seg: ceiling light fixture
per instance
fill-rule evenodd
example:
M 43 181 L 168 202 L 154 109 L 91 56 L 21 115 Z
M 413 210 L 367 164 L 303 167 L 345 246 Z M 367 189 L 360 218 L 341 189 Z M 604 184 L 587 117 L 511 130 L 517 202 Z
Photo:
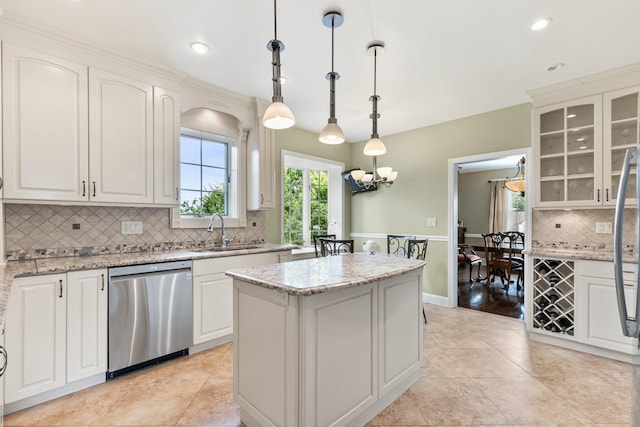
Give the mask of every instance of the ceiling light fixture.
M 556 63 L 546 67 L 546 71 L 555 71 L 560 69 L 564 67 L 566 65 L 563 63 Z
M 195 42 L 191 44 L 191 46 L 192 50 L 197 53 L 202 55 L 207 53 L 210 49 L 207 45 L 201 42 Z
M 536 20 L 531 26 L 531 30 L 535 31 L 539 31 L 545 28 L 551 24 L 552 20 L 551 18 L 545 17 L 546 18 L 541 18 Z
M 359 186 L 368 189 L 380 183 L 390 186 L 394 182 L 398 175 L 397 171 L 393 171 L 391 167 L 377 167 L 377 156 L 382 155 L 386 153 L 386 148 L 383 142 L 379 137 L 377 130 L 377 120 L 379 116 L 377 109 L 377 102 L 381 99 L 377 94 L 376 80 L 377 74 L 377 54 L 384 52 L 384 43 L 380 41 L 374 41 L 369 44 L 367 48 L 367 52 L 374 57 L 374 93 L 369 99 L 372 103 L 372 113 L 370 117 L 372 120 L 372 131 L 371 138 L 364 147 L 363 154 L 373 157 L 373 169 L 371 173 L 367 173 L 363 170 L 358 169 L 351 172 L 351 175 Z
M 330 82 L 330 115 L 327 124 L 321 132 L 319 136 L 319 141 L 326 144 L 339 144 L 345 141 L 345 137 L 343 131 L 337 123 L 335 115 L 335 81 L 340 78 L 340 75 L 334 71 L 334 29 L 341 26 L 343 22 L 343 16 L 338 12 L 331 11 L 324 15 L 323 20 L 324 25 L 331 28 L 331 72 L 325 76 Z
M 524 195 L 525 189 L 525 178 L 524 173 L 525 157 L 522 157 L 518 163 L 518 170 L 516 174 L 511 178 L 507 177 L 503 185 L 505 189 L 514 192 L 518 192 Z
M 276 0 L 274 0 L 274 39 L 267 44 L 267 49 L 272 52 L 272 71 L 273 93 L 272 102 L 266 110 L 263 116 L 263 123 L 265 127 L 272 129 L 284 129 L 292 127 L 295 123 L 295 117 L 289 108 L 284 104 L 281 89 L 281 75 L 280 52 L 284 50 L 284 45 L 277 37 L 277 9 Z

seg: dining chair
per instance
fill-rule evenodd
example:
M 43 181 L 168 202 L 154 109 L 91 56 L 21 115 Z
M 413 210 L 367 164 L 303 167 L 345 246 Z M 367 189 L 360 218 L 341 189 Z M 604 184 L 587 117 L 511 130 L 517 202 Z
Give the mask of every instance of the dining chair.
M 508 232 L 501 233 L 503 237 L 503 246 L 504 248 L 508 242 L 511 252 L 511 271 L 517 273 L 516 285 L 518 290 L 522 287 L 524 278 L 524 258 L 517 251 L 518 249 L 522 250 L 524 247 L 524 232 L 510 231 Z
M 489 288 L 497 276 L 500 277 L 503 287 L 507 293 L 511 279 L 511 274 L 513 266 L 512 259 L 513 252 L 512 249 L 513 244 L 509 239 L 505 239 L 504 233 L 483 233 L 485 248 L 485 256 L 487 267 L 487 288 Z
M 314 235 L 313 238 L 315 253 L 316 258 L 321 256 L 319 243 L 318 239 L 321 238 L 330 238 L 334 239 L 336 238 L 336 234 L 326 234 L 324 235 Z
M 322 257 L 336 255 L 340 255 L 350 253 L 354 253 L 354 239 L 336 239 L 323 237 L 319 237 L 318 239 L 320 247 L 320 251 Z
M 414 239 L 417 237 L 414 235 L 405 235 L 387 234 L 387 253 L 392 254 L 398 256 L 405 257 L 409 254 L 408 242 L 410 239 Z
M 422 260 L 426 260 L 426 256 L 429 238 L 411 238 L 407 240 L 407 258 L 410 258 Z M 424 322 L 427 323 L 426 312 L 423 305 L 422 309 L 423 313 Z
M 472 275 L 473 267 L 477 265 L 477 281 L 479 282 L 481 279 L 480 273 L 482 261 L 482 257 L 478 256 L 473 247 L 469 247 L 466 245 L 462 245 L 458 247 L 458 266 L 465 265 L 469 265 L 469 281 L 473 283 Z

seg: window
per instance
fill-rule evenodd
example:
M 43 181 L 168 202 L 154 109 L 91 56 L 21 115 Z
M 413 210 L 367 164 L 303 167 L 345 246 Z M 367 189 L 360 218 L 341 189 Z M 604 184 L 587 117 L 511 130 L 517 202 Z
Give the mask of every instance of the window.
M 521 193 L 505 190 L 505 201 L 506 205 L 504 218 L 506 231 L 519 231 L 524 232 L 525 224 L 525 198 Z
M 226 142 L 212 135 L 208 138 L 191 136 L 185 130 L 180 139 L 180 211 L 181 215 L 201 216 L 205 215 L 209 216 L 214 213 L 227 214 L 227 192 L 229 179 L 228 174 L 228 147 Z
M 283 150 L 283 208 L 283 242 L 296 244 L 304 246 L 311 246 L 315 235 L 332 234 L 342 236 L 343 202 L 344 184 L 341 174 L 345 164 L 289 152 Z

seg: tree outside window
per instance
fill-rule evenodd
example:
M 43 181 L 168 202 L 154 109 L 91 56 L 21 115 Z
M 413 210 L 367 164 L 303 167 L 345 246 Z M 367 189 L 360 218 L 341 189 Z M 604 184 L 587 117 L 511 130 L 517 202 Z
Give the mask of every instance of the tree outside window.
M 320 170 L 307 170 L 291 168 L 286 168 L 284 175 L 284 242 L 300 245 L 310 244 L 314 236 L 327 234 L 328 218 L 328 172 Z M 309 236 L 309 241 L 305 242 L 305 236 Z

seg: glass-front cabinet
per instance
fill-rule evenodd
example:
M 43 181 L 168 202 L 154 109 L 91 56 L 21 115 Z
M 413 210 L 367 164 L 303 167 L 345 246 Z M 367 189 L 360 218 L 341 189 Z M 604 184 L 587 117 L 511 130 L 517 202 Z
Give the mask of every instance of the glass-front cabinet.
M 536 206 L 543 207 L 588 206 L 601 203 L 603 197 L 602 182 L 602 121 L 601 96 L 595 96 L 570 102 L 536 109 L 536 166 L 538 181 Z
M 604 155 L 604 187 L 610 189 L 611 193 L 605 204 L 615 204 L 617 196 L 622 166 L 626 151 L 637 146 L 638 140 L 639 118 L 639 97 L 640 87 L 634 87 L 623 90 L 604 94 L 603 98 L 604 110 L 604 152 L 609 155 Z M 636 182 L 637 169 L 632 167 L 626 194 L 626 204 L 635 206 Z

